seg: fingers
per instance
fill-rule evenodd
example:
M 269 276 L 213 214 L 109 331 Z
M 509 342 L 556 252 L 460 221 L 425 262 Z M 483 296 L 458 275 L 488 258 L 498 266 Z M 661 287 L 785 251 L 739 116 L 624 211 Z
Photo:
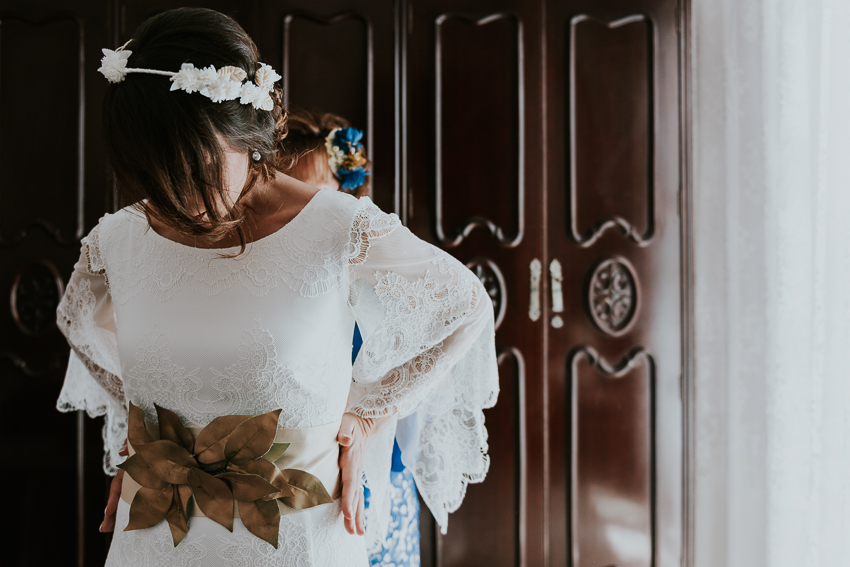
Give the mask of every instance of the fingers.
M 104 514 L 104 519 L 99 529 L 100 532 L 113 532 L 115 525 L 117 508 L 123 482 L 124 470 L 119 470 L 115 477 L 111 480 L 110 490 L 107 505 Z
M 342 512 L 344 517 L 344 523 L 346 531 L 352 535 L 356 533 L 356 526 L 355 522 L 356 516 L 356 506 L 357 486 L 351 480 L 345 481 L 344 479 L 343 484 L 341 503 Z
M 342 488 L 341 506 L 346 530 L 349 534 L 356 534 L 363 535 L 365 531 L 365 511 L 362 481 L 362 472 L 364 453 L 364 448 L 367 436 L 363 429 L 363 420 L 354 414 L 345 413 L 342 418 L 337 440 L 340 445 L 340 453 L 339 462 L 341 474 Z
M 341 446 L 346 447 L 351 446 L 354 440 L 355 434 L 355 428 L 357 424 L 357 418 L 351 414 L 345 413 L 342 418 L 339 432 L 337 437 L 337 441 Z
M 357 463 L 354 462 L 352 451 L 346 447 L 342 447 L 340 457 L 340 464 L 342 487 L 341 507 L 345 520 L 345 527 L 348 533 L 352 534 L 356 533 L 356 526 L 355 522 L 357 507 L 357 495 L 360 482 Z
M 343 498 L 343 511 L 345 530 L 352 535 L 365 535 L 365 498 L 362 483 L 356 487 L 352 487 L 351 492 L 353 496 L 354 503 L 349 500 L 346 506 L 345 495 Z
M 365 535 L 365 498 L 364 491 L 361 484 L 358 491 L 358 502 L 356 519 L 357 533 L 360 535 Z
M 129 456 L 128 446 L 128 442 L 125 438 L 125 440 L 121 448 L 118 453 L 121 456 Z

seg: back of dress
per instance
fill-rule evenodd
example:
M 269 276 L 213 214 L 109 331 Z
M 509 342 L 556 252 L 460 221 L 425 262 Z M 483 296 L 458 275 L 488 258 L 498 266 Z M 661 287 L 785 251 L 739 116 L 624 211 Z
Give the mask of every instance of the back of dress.
M 258 414 L 282 408 L 279 427 L 313 427 L 340 420 L 351 383 L 350 338 L 355 321 L 347 303 L 348 287 L 346 249 L 350 220 L 336 213 L 345 212 L 322 205 L 335 200 L 329 192 L 319 192 L 291 222 L 278 231 L 249 245 L 243 258 L 222 257 L 239 249 L 216 250 L 187 247 L 164 238 L 148 228 L 144 218 L 125 210 L 107 218 L 99 227 L 98 243 L 109 279 L 117 325 L 117 343 L 126 397 L 144 409 L 149 420 L 155 421 L 154 403 L 175 411 L 186 425 L 203 426 L 220 415 Z
M 249 245 L 246 253 L 235 258 L 221 257 L 235 250 L 197 249 L 170 241 L 150 229 L 144 217 L 128 209 L 106 216 L 84 241 L 83 252 L 59 310 L 59 324 L 74 349 L 59 409 L 86 409 L 92 414 L 106 414 L 107 472 L 118 462 L 117 451 L 127 435 L 127 403 L 142 407 L 150 424 L 157 421 L 156 405 L 174 411 L 185 426 L 201 428 L 220 416 L 261 414 L 281 408 L 277 428 L 313 432 L 336 429 L 349 402 L 351 411 L 366 418 L 392 414 L 400 418 L 398 432 L 404 460 L 413 470 L 422 495 L 440 522 L 460 504 L 467 483 L 482 480 L 489 464 L 482 410 L 494 403 L 498 386 L 493 339 L 492 305 L 479 281 L 459 262 L 409 233 L 394 216 L 383 213 L 368 200 L 321 190 L 287 226 Z M 277 549 L 247 531 L 238 519 L 230 532 L 207 517 L 191 517 L 189 531 L 176 547 L 166 521 L 146 529 L 121 531 L 130 520 L 130 502 L 121 501 L 109 565 L 241 564 L 242 560 L 304 565 L 367 565 L 364 538 L 345 533 L 338 501 L 291 513 L 281 503 L 280 543 Z M 366 472 L 376 506 L 368 524 L 374 539 L 387 515 L 381 504 L 396 425 L 394 421 L 369 443 Z M 352 370 L 350 341 L 356 318 L 364 338 L 363 348 Z

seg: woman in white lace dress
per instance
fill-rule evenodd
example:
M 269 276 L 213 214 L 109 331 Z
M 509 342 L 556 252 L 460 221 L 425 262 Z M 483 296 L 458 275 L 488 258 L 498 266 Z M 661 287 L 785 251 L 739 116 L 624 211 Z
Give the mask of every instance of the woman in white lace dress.
M 131 454 L 107 565 L 367 565 L 366 540 L 384 534 L 388 512 L 381 499 L 386 493 L 393 439 L 396 435 L 422 495 L 442 527 L 461 501 L 468 483 L 482 481 L 489 465 L 482 410 L 495 402 L 498 387 L 491 302 L 479 281 L 457 260 L 412 235 L 393 215 L 382 212 L 369 199 L 316 189 L 286 176 L 285 121 L 274 71 L 259 62 L 255 45 L 234 21 L 212 10 L 179 9 L 146 20 L 123 50 L 106 51 L 101 72 L 111 81 L 103 107 L 108 155 L 126 200 L 137 204 L 102 218 L 88 236 L 58 312 L 58 324 L 73 348 L 59 409 L 85 409 L 92 415 L 105 415 L 106 471 L 114 474 L 121 445 L 129 436 Z M 277 429 L 257 429 L 263 456 L 242 464 L 234 439 L 267 415 L 275 415 Z M 363 538 L 361 470 L 371 490 L 375 520 Z M 230 434 L 200 448 L 205 433 L 236 417 Z M 352 368 L 350 359 L 352 331 L 356 319 L 365 342 Z M 357 171 L 357 140 L 350 140 L 349 152 L 339 156 L 349 172 Z M 192 483 L 203 475 L 227 489 L 226 507 L 210 484 Z M 216 446 L 226 460 L 205 465 L 202 456 Z M 155 447 L 182 452 L 157 461 Z M 322 493 L 326 496 L 306 503 L 299 495 Z M 249 474 L 260 462 L 273 473 Z M 258 483 L 274 488 L 255 494 Z

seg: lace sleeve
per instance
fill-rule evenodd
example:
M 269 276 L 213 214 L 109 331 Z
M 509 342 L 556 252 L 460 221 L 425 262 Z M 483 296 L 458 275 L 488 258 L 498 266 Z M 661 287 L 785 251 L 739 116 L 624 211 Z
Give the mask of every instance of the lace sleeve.
M 105 419 L 103 436 L 105 445 L 104 470 L 113 476 L 117 471 L 116 466 L 123 459 L 117 454 L 126 437 L 127 412 L 125 408 L 123 386 L 120 375 L 112 300 L 108 288 L 108 280 L 98 241 L 98 227 L 83 240 L 81 255 L 57 310 L 57 325 L 72 347 L 64 384 L 57 403 L 59 411 L 86 410 L 91 417 L 103 415 Z
M 363 345 L 353 368 L 352 411 L 360 416 L 371 417 L 395 414 L 399 418 L 397 434 L 404 464 L 412 471 L 421 494 L 445 534 L 449 513 L 458 509 L 469 483 L 482 482 L 488 470 L 487 437 L 482 410 L 495 404 L 498 388 L 492 304 L 482 284 L 465 266 L 445 252 L 415 237 L 394 215 L 386 215 L 364 197 L 353 224 L 349 260 L 351 271 L 349 301 L 363 336 Z

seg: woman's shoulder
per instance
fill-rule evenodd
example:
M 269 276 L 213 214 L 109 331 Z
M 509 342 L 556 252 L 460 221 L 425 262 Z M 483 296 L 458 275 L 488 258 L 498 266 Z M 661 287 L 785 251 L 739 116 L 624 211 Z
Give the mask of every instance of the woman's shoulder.
M 99 219 L 97 223 L 83 240 L 83 243 L 115 238 L 122 234 L 128 234 L 133 231 L 146 229 L 148 224 L 146 217 L 137 205 L 131 205 L 118 210 L 113 213 L 106 213 Z
M 358 197 L 348 193 L 323 188 L 317 195 L 323 198 L 321 209 L 330 214 L 341 215 L 346 218 L 348 228 L 361 222 L 377 221 L 382 222 L 399 222 L 396 213 L 387 213 L 378 207 L 368 196 Z

